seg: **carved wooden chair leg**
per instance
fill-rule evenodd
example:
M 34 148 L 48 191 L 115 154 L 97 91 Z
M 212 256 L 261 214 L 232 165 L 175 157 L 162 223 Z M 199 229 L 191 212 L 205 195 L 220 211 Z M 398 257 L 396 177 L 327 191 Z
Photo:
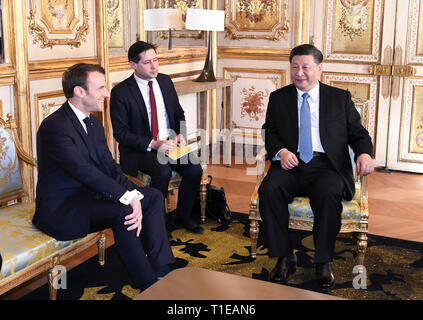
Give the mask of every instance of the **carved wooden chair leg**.
M 169 191 L 166 196 L 167 210 L 168 213 L 171 209 L 171 194 L 173 194 L 173 190 L 171 191 Z
M 359 232 L 357 238 L 357 244 L 358 252 L 357 261 L 358 265 L 360 265 L 364 266 L 364 260 L 367 247 L 367 242 L 368 240 L 367 233 L 363 232 Z
M 57 298 L 57 288 L 55 282 L 55 280 L 58 274 L 57 269 L 56 270 L 54 266 L 53 268 L 49 269 L 48 272 L 47 277 L 48 275 L 48 282 L 49 290 L 50 300 L 56 300 Z
M 103 230 L 100 234 L 100 237 L 98 241 L 97 240 L 98 252 L 98 261 L 100 266 L 104 266 L 105 262 L 105 256 L 106 242 L 106 238 L 105 233 Z
M 250 219 L 250 229 L 251 249 L 251 258 L 255 259 L 256 257 L 257 245 L 259 230 L 259 225 L 258 220 L 254 219 Z
M 206 214 L 207 188 L 205 184 L 201 184 L 200 186 L 200 190 L 199 194 L 200 198 L 201 218 L 201 222 L 203 223 L 205 222 Z

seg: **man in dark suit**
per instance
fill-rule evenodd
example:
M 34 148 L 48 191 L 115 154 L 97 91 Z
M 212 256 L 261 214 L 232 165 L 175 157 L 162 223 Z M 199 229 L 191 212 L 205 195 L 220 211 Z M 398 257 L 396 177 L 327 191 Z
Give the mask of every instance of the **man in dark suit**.
M 163 215 L 164 210 L 162 194 L 152 188 L 139 188 L 125 177 L 119 166 L 114 160 L 108 148 L 102 125 L 97 118 L 89 113 L 102 111 L 105 98 L 109 97 L 103 68 L 97 65 L 80 63 L 69 68 L 63 75 L 62 82 L 64 94 L 68 100 L 55 112 L 42 121 L 37 136 L 38 178 L 36 190 L 36 210 L 32 223 L 45 233 L 61 241 L 74 239 L 111 227 L 116 247 L 136 287 L 143 290 L 152 284 L 169 271 L 168 265 L 175 261 L 168 242 Z
M 130 66 L 134 69 L 134 74 L 117 85 L 111 90 L 110 112 L 114 136 L 119 143 L 120 163 L 123 172 L 131 176 L 137 176 L 138 169 L 151 176 L 150 186 L 160 190 L 165 197 L 168 191 L 168 185 L 173 169 L 183 177 L 178 192 L 178 203 L 175 212 L 176 225 L 184 227 L 189 233 L 203 233 L 203 229 L 191 219 L 192 207 L 201 182 L 202 169 L 197 158 L 192 154 L 175 163 L 163 161 L 165 158 L 161 156 L 167 151 L 171 151 L 177 144 L 186 145 L 185 139 L 186 129 L 184 111 L 180 105 L 176 91 L 170 77 L 164 74 L 158 73 L 158 62 L 155 46 L 146 42 L 138 41 L 131 46 L 128 51 L 128 58 Z
M 368 131 L 360 124 L 360 116 L 353 103 L 349 92 L 319 82 L 322 69 L 323 54 L 312 45 L 304 44 L 292 49 L 290 56 L 291 79 L 293 83 L 271 93 L 269 100 L 265 123 L 263 127 L 266 152 L 271 160 L 271 166 L 259 189 L 260 211 L 267 234 L 266 243 L 269 249 L 269 257 L 278 257 L 277 263 L 270 274 L 270 281 L 286 283 L 290 274 L 295 273 L 295 261 L 288 233 L 288 222 L 289 218 L 288 205 L 295 196 L 308 196 L 314 216 L 313 232 L 315 248 L 316 280 L 322 289 L 331 289 L 335 282 L 331 266 L 331 261 L 333 257 L 335 240 L 341 225 L 342 199 L 351 200 L 355 191 L 352 169 L 348 146 L 353 149 L 358 172 L 363 176 L 373 172 L 373 146 Z

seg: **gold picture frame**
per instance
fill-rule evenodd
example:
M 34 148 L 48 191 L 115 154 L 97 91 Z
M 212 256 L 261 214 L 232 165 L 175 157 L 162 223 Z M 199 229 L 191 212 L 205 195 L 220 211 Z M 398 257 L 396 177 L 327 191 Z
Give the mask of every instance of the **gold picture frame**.
M 285 38 L 290 28 L 288 16 L 289 10 L 288 1 L 280 0 L 256 0 L 252 1 L 246 0 L 225 0 L 226 15 L 225 22 L 226 35 L 236 40 L 243 39 L 265 39 L 275 41 Z
M 29 27 L 29 33 L 32 35 L 34 43 L 39 43 L 41 48 L 51 48 L 56 45 L 68 45 L 71 47 L 80 47 L 89 31 L 89 16 L 87 6 L 87 0 L 30 0 Z M 74 38 L 49 38 L 50 34 L 70 35 L 75 35 Z M 82 15 L 82 25 L 76 28 L 80 20 L 81 13 Z M 80 10 L 80 3 L 82 7 Z M 39 24 L 42 23 L 44 27 Z

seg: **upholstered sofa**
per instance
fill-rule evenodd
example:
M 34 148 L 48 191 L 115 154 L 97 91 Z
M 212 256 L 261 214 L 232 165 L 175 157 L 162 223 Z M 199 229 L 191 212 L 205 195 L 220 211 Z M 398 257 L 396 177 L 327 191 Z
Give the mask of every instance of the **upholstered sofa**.
M 33 278 L 47 271 L 50 294 L 50 299 L 55 300 L 57 296 L 57 286 L 59 274 L 57 266 L 67 259 L 81 252 L 97 242 L 99 251 L 99 264 L 104 265 L 105 239 L 104 231 L 90 234 L 83 238 L 70 241 L 58 241 L 44 234 L 32 225 L 32 219 L 35 209 L 35 202 L 27 200 L 28 198 L 21 175 L 20 166 L 21 160 L 35 167 L 37 162 L 24 151 L 18 140 L 16 121 L 12 119 L 12 115 L 8 114 L 8 121 L 0 120 L 0 247 L 0 252 L 3 261 L 0 273 L 0 295 Z

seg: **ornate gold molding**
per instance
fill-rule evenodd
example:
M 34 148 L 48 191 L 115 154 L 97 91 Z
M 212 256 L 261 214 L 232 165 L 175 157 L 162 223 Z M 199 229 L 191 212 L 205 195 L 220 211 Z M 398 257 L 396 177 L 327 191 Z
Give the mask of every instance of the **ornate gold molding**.
M 75 37 L 72 39 L 63 38 L 61 39 L 49 39 L 46 31 L 44 28 L 37 24 L 36 19 L 37 6 L 33 2 L 37 0 L 30 0 L 30 14 L 28 18 L 30 22 L 29 27 L 28 25 L 29 32 L 33 37 L 33 43 L 39 43 L 41 48 L 51 48 L 55 45 L 67 45 L 78 48 L 81 46 L 81 42 L 86 40 L 85 37 L 89 31 L 89 16 L 88 11 L 86 7 L 86 0 L 82 0 L 82 8 L 83 22 L 81 26 L 76 29 Z M 60 33 L 64 34 L 69 33 L 69 30 L 64 30 Z M 58 33 L 56 30 L 54 33 Z
M 50 60 L 30 61 L 28 64 L 29 68 L 29 80 L 35 80 L 48 79 L 57 77 L 60 78 L 65 70 L 69 67 L 81 61 L 81 58 L 64 58 L 60 59 Z M 100 62 L 97 57 L 84 57 L 84 62 L 86 63 L 99 64 Z
M 226 0 L 225 5 L 226 11 L 225 16 L 226 24 L 225 22 L 226 35 L 230 36 L 233 40 L 248 39 L 264 39 L 274 41 L 278 41 L 281 37 L 285 38 L 289 30 L 288 8 L 288 4 L 285 0 L 282 9 L 282 6 L 278 12 L 279 21 L 283 21 L 283 23 L 278 25 L 274 28 L 267 30 L 255 30 L 261 32 L 266 31 L 270 32 L 266 34 L 242 34 L 238 33 L 241 31 L 236 25 L 230 24 L 234 19 L 231 20 L 231 15 L 237 14 L 235 10 L 234 12 L 232 6 L 229 2 L 233 0 Z M 283 10 L 283 18 L 280 17 Z M 253 32 L 254 30 L 249 31 Z M 246 28 L 241 28 L 242 29 Z
M 234 47 L 218 47 L 218 57 L 221 58 L 251 59 L 258 60 L 269 60 L 288 61 L 289 59 L 290 49 L 264 49 L 256 48 Z
M 36 119 L 35 120 L 36 130 L 37 130 L 42 120 L 43 120 L 50 114 L 51 108 L 61 106 L 65 100 L 63 90 L 55 90 L 53 91 L 45 92 L 34 94 L 34 101 L 35 115 Z M 51 101 L 51 100 L 55 98 L 61 98 L 61 101 Z M 43 102 L 41 103 L 42 100 L 48 100 L 50 99 L 50 101 Z M 41 117 L 39 116 L 41 112 Z

